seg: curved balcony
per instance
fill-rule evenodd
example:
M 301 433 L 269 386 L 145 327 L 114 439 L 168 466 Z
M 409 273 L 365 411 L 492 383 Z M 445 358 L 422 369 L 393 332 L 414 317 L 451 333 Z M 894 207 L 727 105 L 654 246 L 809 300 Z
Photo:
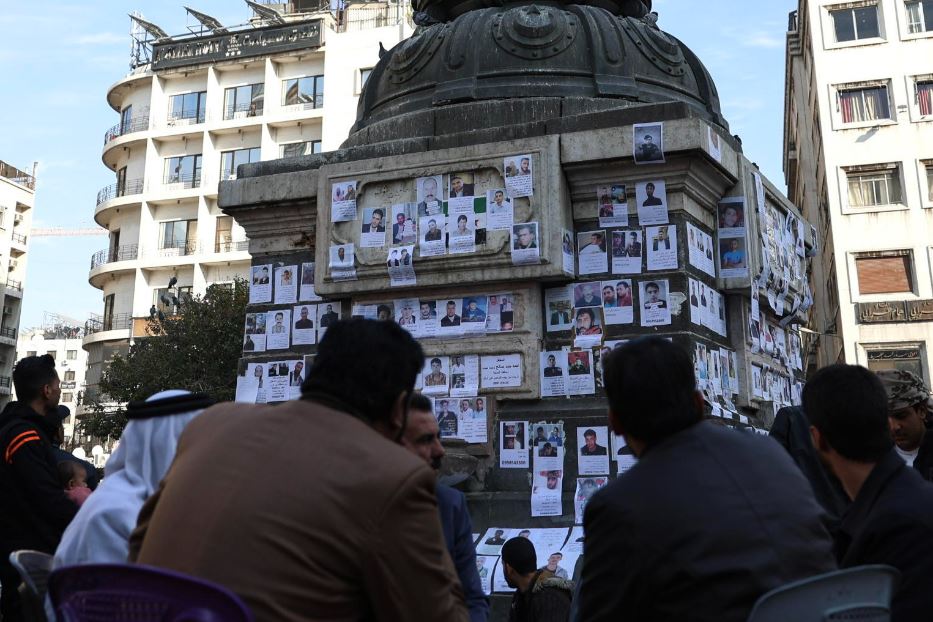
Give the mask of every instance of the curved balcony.
M 122 182 L 118 182 L 105 187 L 98 192 L 96 205 L 99 207 L 104 203 L 121 197 L 139 194 L 143 193 L 144 185 L 144 179 L 133 179 Z
M 104 341 L 126 340 L 130 338 L 133 321 L 131 314 L 126 313 L 103 316 L 93 314 L 85 323 L 85 332 L 82 344 L 84 348 L 93 343 Z
M 129 134 L 148 130 L 150 118 L 149 115 L 149 109 L 145 108 L 138 114 L 134 114 L 128 121 L 122 121 L 109 129 L 105 134 L 104 139 L 104 146 L 106 146 L 111 142 L 118 138 Z
M 92 256 L 90 269 L 93 270 L 97 267 L 111 263 L 123 261 L 129 261 L 137 259 L 139 255 L 139 247 L 137 243 L 130 245 L 124 245 L 113 248 L 109 248 L 99 251 Z

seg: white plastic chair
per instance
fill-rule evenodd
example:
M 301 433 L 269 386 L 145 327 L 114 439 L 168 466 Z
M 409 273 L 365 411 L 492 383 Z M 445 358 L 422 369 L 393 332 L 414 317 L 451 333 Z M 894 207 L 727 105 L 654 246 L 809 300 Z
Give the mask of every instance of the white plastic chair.
M 775 589 L 765 594 L 759 599 L 748 618 L 748 622 L 832 622 L 836 621 L 869 622 L 890 622 L 890 604 L 901 573 L 891 566 L 879 565 L 866 565 L 832 572 L 794 582 Z

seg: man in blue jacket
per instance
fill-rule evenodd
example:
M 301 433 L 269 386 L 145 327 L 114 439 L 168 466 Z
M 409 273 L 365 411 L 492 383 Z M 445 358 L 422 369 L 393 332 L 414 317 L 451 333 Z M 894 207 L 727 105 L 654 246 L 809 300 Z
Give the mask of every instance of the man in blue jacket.
M 459 576 L 468 608 L 471 622 L 486 622 L 489 611 L 488 602 L 484 594 L 476 565 L 476 554 L 472 536 L 472 525 L 464 493 L 439 483 L 436 488 L 437 500 L 441 523 L 447 547 Z M 411 451 L 422 458 L 435 470 L 439 470 L 445 451 L 441 443 L 438 424 L 432 412 L 430 400 L 418 392 L 412 397 L 405 431 L 401 443 Z

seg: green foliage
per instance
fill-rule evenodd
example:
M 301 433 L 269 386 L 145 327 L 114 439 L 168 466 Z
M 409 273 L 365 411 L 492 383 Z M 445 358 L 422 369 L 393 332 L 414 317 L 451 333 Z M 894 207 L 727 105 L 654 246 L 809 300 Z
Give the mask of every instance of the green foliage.
M 237 363 L 242 353 L 242 331 L 248 296 L 248 286 L 245 280 L 237 279 L 233 288 L 211 285 L 205 295 L 182 300 L 177 314 L 149 324 L 148 331 L 155 336 L 136 338 L 126 357 L 118 355 L 111 360 L 100 381 L 98 393 L 106 399 L 89 405 L 91 410 L 81 422 L 81 434 L 102 438 L 119 436 L 126 423 L 124 407 L 129 401 L 142 400 L 155 393 L 169 389 L 179 389 L 207 393 L 219 401 L 233 401 L 235 393 Z

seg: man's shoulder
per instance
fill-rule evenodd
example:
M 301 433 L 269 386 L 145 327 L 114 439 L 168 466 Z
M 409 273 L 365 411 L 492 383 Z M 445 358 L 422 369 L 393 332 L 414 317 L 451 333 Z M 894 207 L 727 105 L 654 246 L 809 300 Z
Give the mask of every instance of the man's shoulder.
M 437 502 L 440 507 L 450 507 L 455 509 L 459 509 L 465 507 L 466 501 L 464 493 L 449 486 L 441 484 L 436 485 Z

